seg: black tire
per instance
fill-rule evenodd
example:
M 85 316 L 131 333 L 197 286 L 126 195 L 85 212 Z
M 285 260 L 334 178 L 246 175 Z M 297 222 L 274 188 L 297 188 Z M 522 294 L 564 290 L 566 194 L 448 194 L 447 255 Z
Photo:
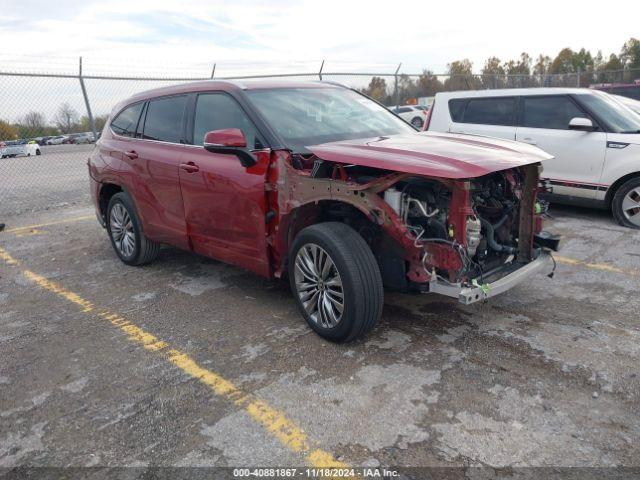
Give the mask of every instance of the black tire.
M 419 117 L 414 117 L 411 121 L 410 123 L 416 128 L 420 129 L 423 127 L 424 121 Z
M 301 313 L 311 328 L 322 337 L 333 342 L 350 342 L 364 335 L 374 327 L 382 313 L 384 292 L 382 280 L 378 265 L 372 252 L 365 240 L 352 228 L 339 222 L 325 222 L 308 227 L 299 232 L 292 245 L 289 258 L 289 276 L 291 289 Z M 341 280 L 344 305 L 340 321 L 332 328 L 326 328 L 318 322 L 314 321 L 304 308 L 296 287 L 295 264 L 298 253 L 306 245 L 318 245 L 325 251 L 333 262 Z
M 158 255 L 160 248 L 160 243 L 154 241 L 147 238 L 142 231 L 141 225 L 132 200 L 126 192 L 119 192 L 111 197 L 107 209 L 106 221 L 107 229 L 112 246 L 117 255 L 125 264 L 137 266 L 147 264 L 153 261 Z M 133 234 L 135 239 L 133 250 L 130 255 L 125 255 L 117 245 L 112 232 L 111 221 L 112 213 L 116 205 L 121 205 L 125 209 L 131 220 Z
M 628 219 L 623 210 L 623 203 L 628 194 L 634 190 L 640 189 L 640 177 L 636 177 L 627 181 L 617 189 L 613 198 L 611 206 L 613 216 L 620 225 L 636 229 L 640 229 L 640 224 L 636 224 Z M 637 200 L 640 202 L 640 195 Z M 640 221 L 640 213 L 638 213 L 639 219 Z
M 41 155 L 41 151 L 42 150 L 38 149 L 37 148 L 36 153 L 37 156 Z

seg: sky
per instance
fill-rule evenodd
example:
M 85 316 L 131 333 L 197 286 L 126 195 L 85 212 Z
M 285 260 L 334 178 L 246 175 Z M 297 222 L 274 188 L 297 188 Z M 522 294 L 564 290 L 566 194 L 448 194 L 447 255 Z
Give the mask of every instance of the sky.
M 609 21 L 606 7 L 601 2 L 546 0 L 524 2 L 490 1 L 371 1 L 326 0 L 322 1 L 192 0 L 65 0 L 36 2 L 27 0 L 0 0 L 0 41 L 3 47 L 0 57 L 0 70 L 63 71 L 76 69 L 77 56 L 83 56 L 87 73 L 110 73 L 186 75 L 208 75 L 214 62 L 218 76 L 317 70 L 322 60 L 326 60 L 325 71 L 373 71 L 393 72 L 401 61 L 401 72 L 417 73 L 426 68 L 441 74 L 451 60 L 469 58 L 474 64 L 474 70 L 478 72 L 487 57 L 495 55 L 504 60 L 517 57 L 523 50 L 534 56 L 543 53 L 553 56 L 563 47 L 618 53 L 623 43 L 632 36 L 639 36 L 640 1 L 619 2 Z

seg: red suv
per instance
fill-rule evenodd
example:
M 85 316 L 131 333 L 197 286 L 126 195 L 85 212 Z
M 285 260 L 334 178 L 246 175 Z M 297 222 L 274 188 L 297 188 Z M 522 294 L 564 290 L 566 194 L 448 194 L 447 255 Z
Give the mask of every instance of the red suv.
M 88 165 L 98 219 L 107 230 L 117 256 L 128 265 L 143 265 L 156 258 L 162 242 L 240 266 L 266 277 L 287 278 L 303 317 L 318 334 L 333 341 L 350 341 L 369 331 L 381 316 L 384 287 L 407 291 L 434 292 L 454 297 L 466 305 L 502 293 L 539 270 L 549 268 L 550 250 L 557 248 L 558 238 L 540 231 L 543 206 L 536 200 L 542 161 L 551 157 L 535 147 L 510 141 L 418 131 L 383 106 L 354 90 L 328 83 L 238 83 L 209 81 L 160 89 L 136 95 L 115 107 Z

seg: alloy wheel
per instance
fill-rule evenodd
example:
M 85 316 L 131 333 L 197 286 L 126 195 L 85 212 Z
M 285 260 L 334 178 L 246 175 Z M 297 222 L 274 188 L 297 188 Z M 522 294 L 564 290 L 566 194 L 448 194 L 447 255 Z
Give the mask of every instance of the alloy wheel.
M 622 211 L 626 219 L 635 225 L 640 227 L 640 187 L 637 187 L 628 192 L 624 199 L 622 203 Z
M 295 283 L 298 296 L 306 312 L 314 322 L 325 328 L 333 328 L 340 323 L 344 309 L 344 295 L 342 283 L 339 272 L 330 256 L 322 247 L 310 243 L 302 246 L 297 253 L 295 261 Z
M 135 249 L 136 242 L 135 235 L 131 218 L 125 207 L 120 203 L 116 203 L 111 210 L 110 219 L 110 230 L 115 245 L 119 252 L 125 257 L 131 257 Z

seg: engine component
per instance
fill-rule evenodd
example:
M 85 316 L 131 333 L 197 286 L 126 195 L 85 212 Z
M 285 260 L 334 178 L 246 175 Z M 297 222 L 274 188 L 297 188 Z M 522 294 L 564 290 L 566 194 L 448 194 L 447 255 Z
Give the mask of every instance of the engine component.
M 476 253 L 477 249 L 482 237 L 481 232 L 482 227 L 480 219 L 476 215 L 467 217 L 466 227 L 467 249 L 468 255 L 472 258 Z

